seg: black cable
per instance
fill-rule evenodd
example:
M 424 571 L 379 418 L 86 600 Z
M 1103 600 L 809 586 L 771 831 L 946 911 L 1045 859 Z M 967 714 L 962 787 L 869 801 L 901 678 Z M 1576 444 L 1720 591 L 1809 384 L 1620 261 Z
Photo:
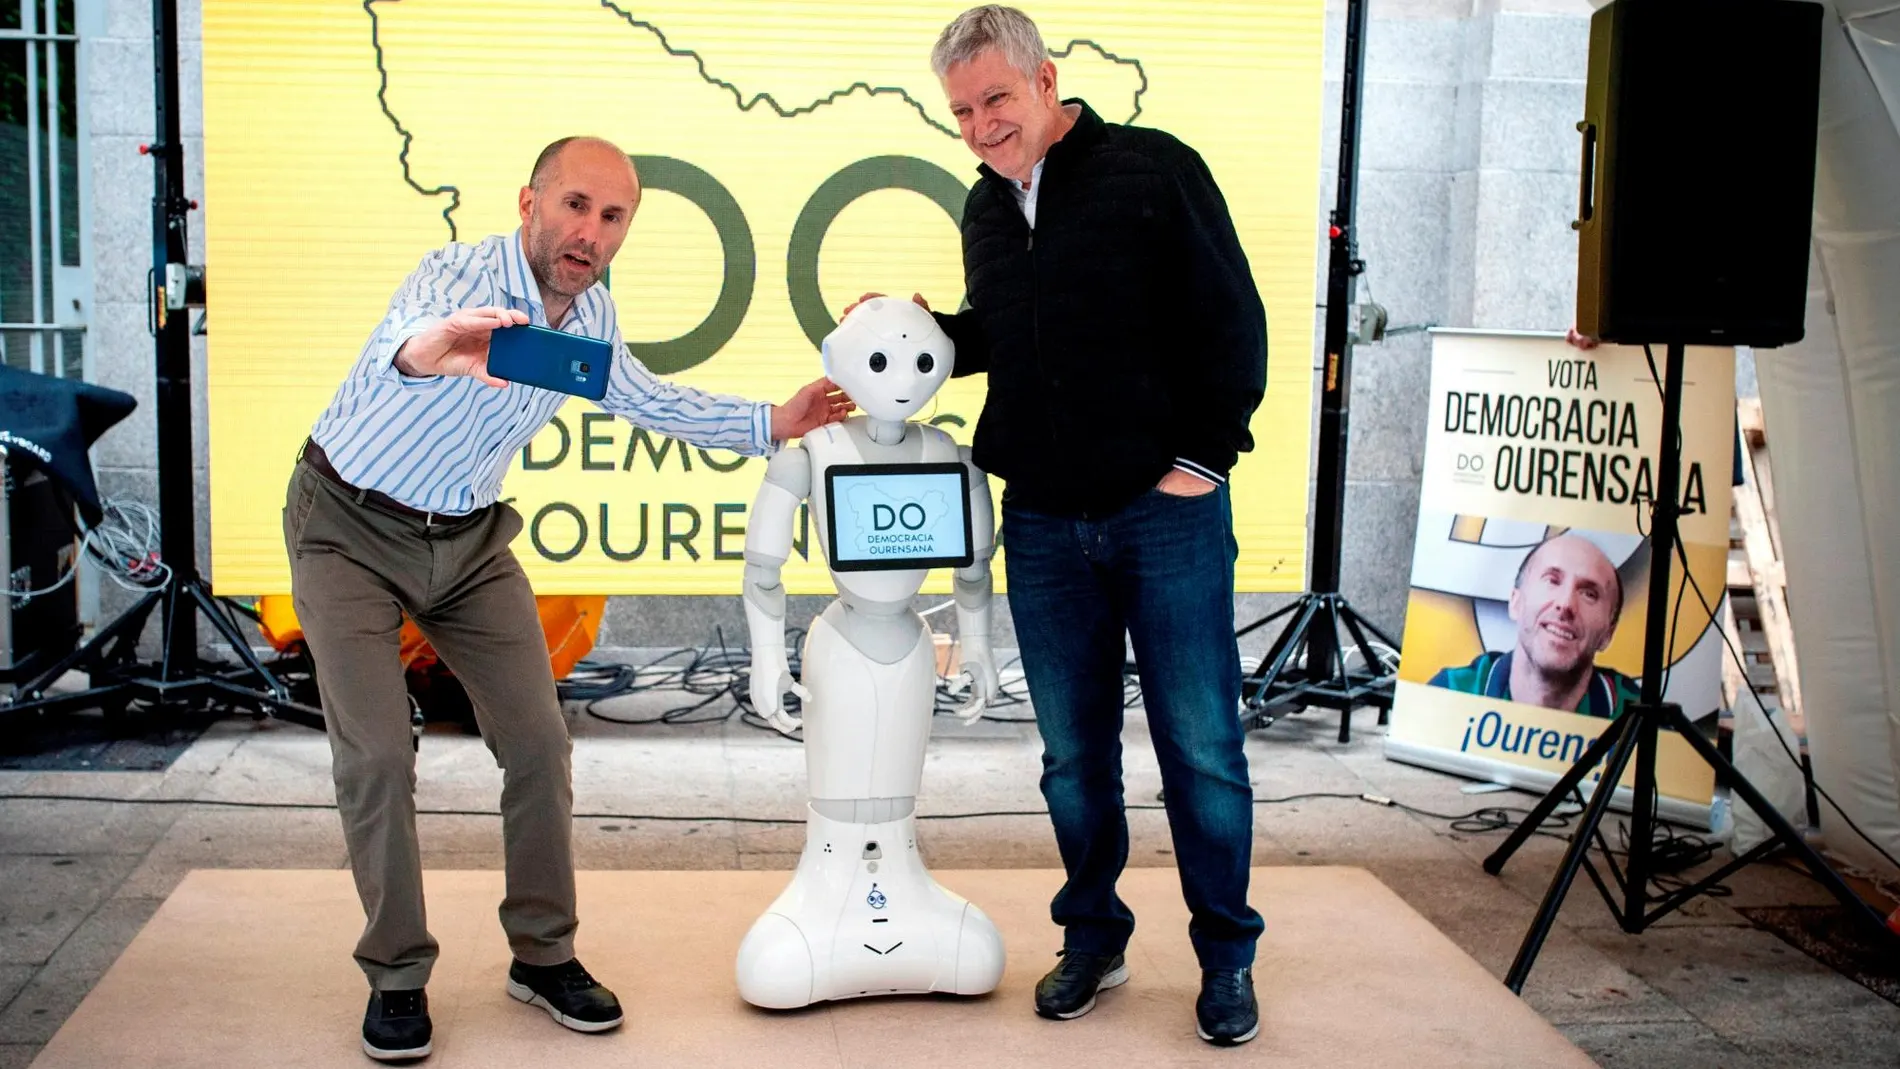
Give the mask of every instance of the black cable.
M 339 807 L 333 802 L 267 802 L 221 799 L 156 798 L 127 798 L 57 793 L 0 793 L 0 801 L 45 801 L 156 806 L 197 806 L 246 809 L 334 811 Z M 806 824 L 806 817 L 771 818 L 724 815 L 678 815 L 575 812 L 571 820 L 619 820 L 632 822 L 727 823 L 770 825 Z M 1373 796 L 1342 792 L 1313 792 L 1274 798 L 1255 798 L 1253 805 L 1274 805 L 1314 799 L 1348 799 L 1369 801 L 1376 805 L 1406 808 L 1400 804 Z M 938 814 L 916 814 L 916 820 L 956 820 L 981 818 L 1049 816 L 1048 810 L 994 810 Z M 417 809 L 417 816 L 501 817 L 497 809 Z M 1129 811 L 1165 811 L 1165 805 L 1132 803 L 1122 807 Z
M 1462 814 L 1443 814 L 1368 792 L 1307 792 L 1284 796 L 1253 799 L 1254 806 L 1271 806 L 1311 800 L 1354 800 L 1419 816 L 1448 821 L 1453 831 L 1476 834 L 1508 830 L 1530 814 L 1530 810 L 1504 806 L 1484 807 Z M 0 801 L 24 800 L 113 804 L 196 806 L 255 809 L 336 811 L 335 803 L 257 802 L 237 800 L 144 798 L 129 799 L 71 794 L 0 793 Z M 766 826 L 792 826 L 806 823 L 806 818 L 783 818 L 700 815 L 633 814 L 579 812 L 572 814 L 572 820 L 684 823 L 725 823 Z M 939 814 L 915 814 L 917 821 L 945 821 L 1018 817 L 1048 817 L 1048 810 L 988 810 Z M 1568 837 L 1560 834 L 1582 810 L 1581 801 L 1576 808 L 1554 811 L 1533 834 L 1563 839 Z M 417 816 L 457 816 L 500 817 L 499 811 L 470 809 L 418 809 Z M 1166 805 L 1147 803 L 1124 803 L 1123 811 L 1165 811 Z
M 582 660 L 578 662 L 568 676 L 557 684 L 557 691 L 562 701 L 582 701 L 588 703 L 633 692 L 638 688 L 637 669 L 630 665 Z
M 1667 695 L 1670 678 L 1676 658 L 1676 644 L 1679 633 L 1680 618 L 1689 583 L 1685 582 L 1679 584 L 1667 631 L 1667 637 L 1665 646 L 1663 675 L 1660 690 L 1663 695 Z M 1689 575 L 1686 555 L 1682 553 L 1682 543 L 1679 536 L 1674 540 L 1676 552 L 1682 556 L 1684 573 L 1691 581 L 1694 577 Z
M 1664 391 L 1651 346 L 1650 342 L 1643 342 L 1643 348 L 1652 378 L 1652 382 L 1656 388 L 1660 399 L 1664 399 Z
M 597 719 L 624 725 L 716 723 L 737 716 L 749 726 L 783 735 L 753 709 L 749 694 L 750 651 L 726 646 L 722 629 L 717 628 L 710 644 L 698 647 L 677 647 L 636 665 L 581 660 L 570 675 L 556 684 L 562 701 L 583 702 L 582 712 Z M 700 699 L 653 715 L 634 717 L 610 714 L 597 709 L 598 702 L 662 690 L 679 690 Z M 967 699 L 967 689 L 952 689 L 955 678 L 938 680 L 933 700 L 933 715 L 956 715 Z M 1002 681 L 985 710 L 1003 709 L 1030 703 L 1025 680 Z M 1124 708 L 1140 704 L 1139 676 L 1132 661 L 1123 665 Z M 787 632 L 788 672 L 795 678 L 802 676 L 800 658 L 803 630 L 794 628 Z M 1003 723 L 1030 723 L 1034 716 L 1014 716 L 986 711 L 980 719 Z M 785 698 L 787 712 L 798 713 L 800 703 L 795 695 Z M 1020 656 L 999 667 L 999 676 L 1020 663 Z M 801 733 L 796 731 L 787 737 L 801 742 Z M 721 709 L 709 708 L 723 700 L 729 703 Z
M 712 645 L 675 648 L 639 665 L 611 665 L 582 661 L 589 675 L 578 683 L 563 681 L 563 699 L 584 701 L 583 711 L 592 717 L 612 723 L 633 725 L 656 724 L 679 725 L 722 722 L 738 715 L 747 726 L 778 732 L 752 709 L 749 698 L 749 651 L 734 651 L 725 645 L 722 629 L 716 627 Z M 631 717 L 607 714 L 595 706 L 608 699 L 664 690 L 679 690 L 698 699 L 651 716 Z M 797 676 L 801 630 L 793 629 L 787 636 L 790 671 Z M 724 709 L 708 709 L 724 698 L 732 703 Z M 787 699 L 788 710 L 797 711 L 796 696 Z M 670 664 L 685 657 L 683 666 Z
M 1412 814 L 1445 821 L 1452 831 L 1468 834 L 1482 834 L 1512 829 L 1529 817 L 1534 810 L 1526 808 L 1503 806 L 1482 807 L 1464 814 L 1453 815 L 1434 812 L 1393 801 L 1392 806 Z M 1562 839 L 1569 837 L 1558 833 L 1571 826 L 1571 819 L 1581 814 L 1581 808 L 1555 811 L 1543 821 L 1533 834 Z
M 1693 833 L 1680 830 L 1660 813 L 1659 794 L 1652 793 L 1648 800 L 1651 831 L 1647 886 L 1662 896 L 1668 896 L 1689 886 L 1691 882 L 1674 875 L 1712 860 L 1716 848 L 1716 843 Z M 1616 822 L 1621 849 L 1612 848 L 1599 826 L 1594 836 L 1604 856 L 1612 861 L 1621 857 L 1627 864 L 1629 856 L 1629 823 L 1619 818 Z M 1727 897 L 1733 893 L 1725 884 L 1715 883 L 1699 892 L 1714 897 Z M 1580 788 L 1572 790 L 1580 811 L 1585 802 Z M 1620 880 L 1628 879 L 1612 864 Z
M 1693 833 L 1682 832 L 1652 814 L 1652 840 L 1649 853 L 1650 861 L 1649 883 L 1665 894 L 1672 894 L 1690 885 L 1691 881 L 1675 875 L 1705 863 L 1715 856 L 1715 843 Z M 1729 897 L 1733 889 L 1717 882 L 1698 893 L 1716 897 Z M 1618 854 L 1627 858 L 1629 844 L 1627 823 L 1619 823 L 1619 840 L 1623 848 Z

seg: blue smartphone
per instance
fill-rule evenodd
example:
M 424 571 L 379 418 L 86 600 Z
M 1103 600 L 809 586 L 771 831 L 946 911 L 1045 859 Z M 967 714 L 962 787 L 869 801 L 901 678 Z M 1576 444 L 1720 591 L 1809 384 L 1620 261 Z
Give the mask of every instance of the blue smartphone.
M 599 401 L 604 398 L 613 355 L 610 343 L 537 326 L 525 325 L 500 328 L 491 333 L 487 370 L 495 377 Z

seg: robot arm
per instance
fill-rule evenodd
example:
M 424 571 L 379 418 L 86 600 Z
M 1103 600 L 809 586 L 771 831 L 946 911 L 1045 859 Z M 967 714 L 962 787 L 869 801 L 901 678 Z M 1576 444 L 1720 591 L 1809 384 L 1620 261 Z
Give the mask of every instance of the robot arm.
M 790 557 L 792 524 L 798 505 L 808 497 L 811 486 L 811 458 L 803 448 L 789 448 L 772 455 L 749 517 L 745 547 L 744 598 L 751 652 L 749 696 L 758 714 L 787 735 L 799 727 L 800 721 L 783 710 L 783 695 L 788 689 L 804 700 L 809 694 L 790 674 L 785 646 L 785 592 L 781 579 L 782 564 Z
M 999 691 L 999 679 L 990 642 L 990 625 L 993 584 L 991 565 L 994 543 L 994 515 L 987 477 L 972 461 L 969 447 L 959 447 L 960 456 L 970 474 L 970 514 L 974 557 L 972 564 L 954 572 L 954 588 L 960 640 L 962 672 L 970 678 L 970 700 L 957 711 L 966 723 L 974 722 Z

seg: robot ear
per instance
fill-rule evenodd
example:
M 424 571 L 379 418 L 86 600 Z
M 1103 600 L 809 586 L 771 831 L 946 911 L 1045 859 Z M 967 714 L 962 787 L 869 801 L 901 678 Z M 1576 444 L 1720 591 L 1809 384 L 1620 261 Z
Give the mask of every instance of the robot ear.
M 821 364 L 826 378 L 832 378 L 834 370 L 832 358 L 832 350 L 830 341 L 828 339 L 821 344 Z

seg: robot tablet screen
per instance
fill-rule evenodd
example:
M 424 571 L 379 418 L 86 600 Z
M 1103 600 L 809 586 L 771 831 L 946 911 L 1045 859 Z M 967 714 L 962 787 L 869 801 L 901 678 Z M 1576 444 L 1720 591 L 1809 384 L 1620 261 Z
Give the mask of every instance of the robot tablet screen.
M 831 567 L 838 571 L 898 570 L 969 566 L 973 561 L 967 468 L 960 462 L 937 463 L 832 465 L 825 471 Z

